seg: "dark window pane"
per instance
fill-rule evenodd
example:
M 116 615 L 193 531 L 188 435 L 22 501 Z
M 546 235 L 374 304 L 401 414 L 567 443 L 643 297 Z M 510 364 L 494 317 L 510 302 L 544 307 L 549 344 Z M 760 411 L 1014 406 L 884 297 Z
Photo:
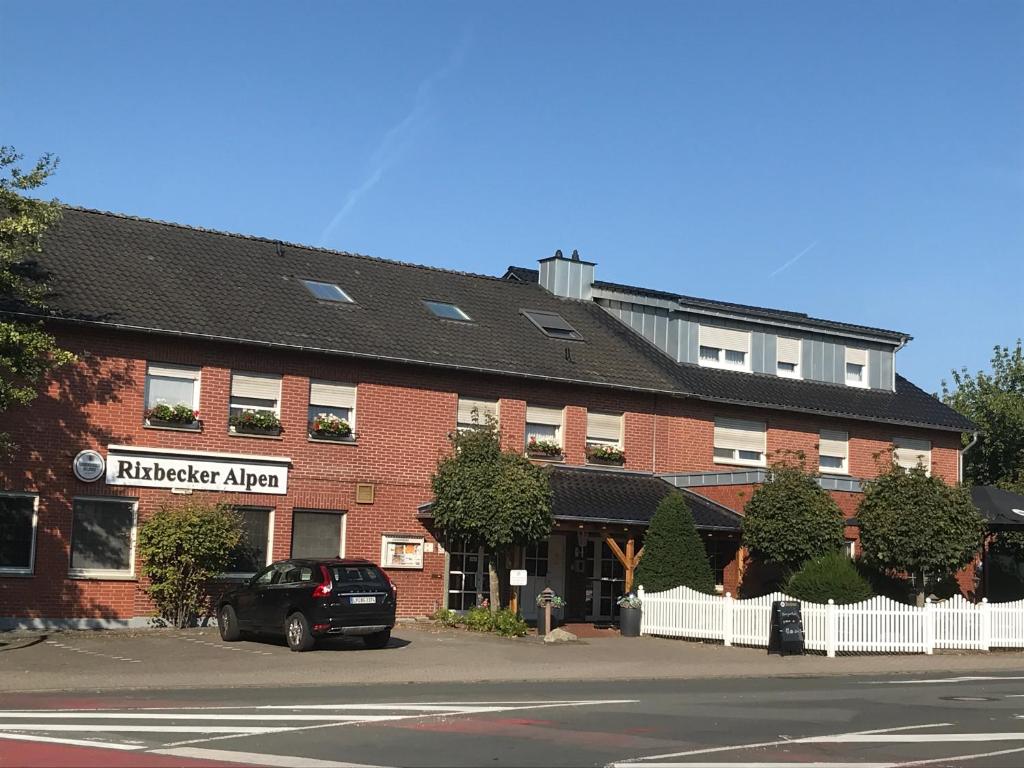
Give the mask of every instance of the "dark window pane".
M 387 582 L 381 571 L 374 566 L 336 566 L 332 568 L 332 580 L 343 586 L 367 585 L 382 588 L 386 586 Z
M 0 497 L 0 568 L 27 568 L 31 567 L 34 502 L 34 498 L 24 497 Z
M 133 503 L 121 501 L 93 500 L 74 500 L 73 514 L 71 568 L 81 570 L 89 569 L 130 571 L 131 540 L 133 524 Z
M 267 561 L 267 550 L 270 514 L 269 510 L 243 508 L 236 510 L 242 519 L 242 537 L 232 556 L 232 561 L 225 572 L 231 573 L 255 573 L 264 567 Z
M 334 513 L 295 512 L 293 516 L 292 547 L 292 558 L 335 558 L 340 556 L 341 546 L 342 514 Z

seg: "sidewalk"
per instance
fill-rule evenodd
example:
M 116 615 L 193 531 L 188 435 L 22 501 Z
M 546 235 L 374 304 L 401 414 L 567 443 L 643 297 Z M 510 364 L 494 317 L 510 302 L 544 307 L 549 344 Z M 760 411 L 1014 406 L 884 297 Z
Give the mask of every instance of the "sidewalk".
M 787 657 L 767 656 L 764 650 L 730 647 L 656 638 L 597 637 L 577 643 L 546 645 L 536 638 L 508 639 L 418 624 L 397 626 L 390 647 L 376 651 L 365 650 L 359 641 L 337 641 L 308 654 L 291 653 L 280 641 L 222 643 L 215 629 L 75 632 L 29 635 L 0 635 L 0 691 L 172 688 L 370 684 L 375 683 L 576 680 L 683 679 L 742 677 L 909 674 L 925 676 L 1024 673 L 1024 652 L 944 653 L 933 656 L 858 656 L 830 659 L 820 656 Z

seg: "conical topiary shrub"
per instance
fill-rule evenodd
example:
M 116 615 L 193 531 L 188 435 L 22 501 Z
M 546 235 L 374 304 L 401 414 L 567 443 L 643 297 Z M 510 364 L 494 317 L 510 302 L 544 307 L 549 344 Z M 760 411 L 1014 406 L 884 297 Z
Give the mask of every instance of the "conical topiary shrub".
M 635 582 L 649 592 L 659 592 L 682 585 L 704 592 L 714 592 L 714 579 L 705 547 L 696 529 L 691 511 L 682 495 L 673 491 L 661 501 L 652 519 L 644 540 L 643 554 L 638 566 Z

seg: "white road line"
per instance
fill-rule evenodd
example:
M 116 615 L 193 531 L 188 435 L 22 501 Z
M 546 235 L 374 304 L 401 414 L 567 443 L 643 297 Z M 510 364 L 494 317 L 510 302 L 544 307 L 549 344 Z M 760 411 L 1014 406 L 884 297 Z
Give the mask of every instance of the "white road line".
M 608 768 L 638 768 L 638 764 L 645 767 L 649 765 L 648 761 L 655 761 L 690 756 L 777 746 L 802 741 L 798 739 L 786 738 L 767 742 L 740 744 L 699 749 L 679 752 L 637 757 L 611 763 Z M 866 734 L 885 733 L 939 727 L 950 727 L 952 723 L 934 723 L 863 731 L 855 733 Z
M 279 714 L 217 714 L 203 713 L 199 714 L 155 712 L 151 713 L 123 712 L 99 712 L 95 711 L 83 712 L 67 712 L 17 711 L 15 712 L 0 712 L 0 718 L 53 719 L 57 720 L 74 719 L 148 720 L 216 720 L 239 721 L 249 720 L 262 721 L 285 721 L 308 720 L 333 721 L 372 721 L 388 716 L 376 715 L 360 715 L 348 714 L 330 715 L 299 713 L 293 715 Z
M 74 724 L 68 725 L 49 723 L 0 723 L 0 731 L 26 731 L 30 730 L 48 732 L 141 732 L 164 733 L 191 733 L 196 732 L 234 734 L 261 734 L 282 732 L 295 729 L 275 727 L 265 728 L 249 726 L 228 727 L 199 725 L 191 726 L 165 725 L 157 724 L 151 725 L 91 724 Z
M 119 750 L 138 750 L 144 747 L 141 745 L 134 745 L 119 743 L 102 742 L 77 739 L 69 739 L 22 734 L 12 734 L 0 733 L 0 739 L 63 744 L 65 745 L 94 747 Z
M 989 681 L 1001 681 L 1024 680 L 1024 676 L 962 676 L 942 679 L 887 680 L 881 681 L 870 681 L 861 684 L 872 685 L 890 684 L 895 685 L 918 684 L 942 684 L 966 682 Z
M 248 765 L 288 768 L 379 768 L 379 767 L 347 762 L 339 762 L 291 756 L 283 756 L 259 753 L 241 752 L 187 747 L 179 748 L 150 750 L 151 753 L 186 758 L 201 759 L 213 761 L 241 763 Z
M 1024 752 L 1024 748 L 1016 748 L 1011 749 L 948 757 L 927 759 L 901 763 L 898 764 L 898 768 L 935 764 L 946 764 L 973 760 L 1016 753 Z
M 897 768 L 898 763 L 835 762 L 725 762 L 670 762 L 668 763 L 645 763 L 653 768 Z
M 791 743 L 947 743 L 1001 741 L 1024 741 L 1024 732 L 1003 732 L 999 733 L 947 733 L 925 734 L 845 734 L 794 739 Z

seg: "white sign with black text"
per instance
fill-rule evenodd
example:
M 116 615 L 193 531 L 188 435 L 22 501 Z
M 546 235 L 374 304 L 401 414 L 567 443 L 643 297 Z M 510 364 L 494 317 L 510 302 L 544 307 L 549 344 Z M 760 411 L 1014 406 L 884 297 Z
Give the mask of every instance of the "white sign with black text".
M 106 465 L 106 483 L 111 485 L 271 494 L 283 495 L 287 493 L 287 482 L 290 459 L 283 457 L 257 456 L 217 453 L 193 452 L 111 445 L 108 449 Z

